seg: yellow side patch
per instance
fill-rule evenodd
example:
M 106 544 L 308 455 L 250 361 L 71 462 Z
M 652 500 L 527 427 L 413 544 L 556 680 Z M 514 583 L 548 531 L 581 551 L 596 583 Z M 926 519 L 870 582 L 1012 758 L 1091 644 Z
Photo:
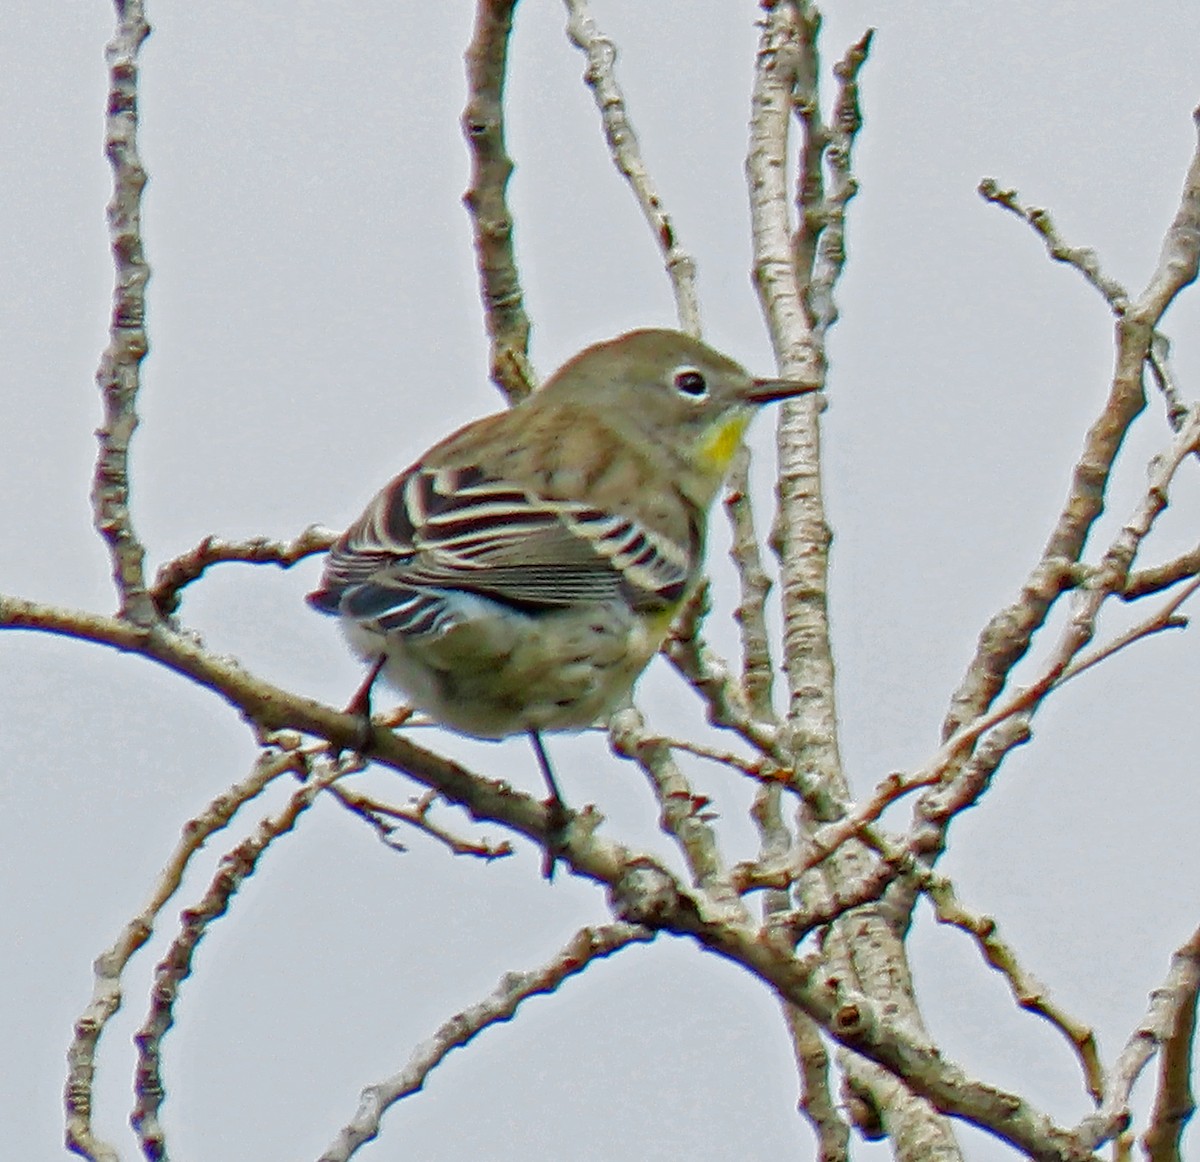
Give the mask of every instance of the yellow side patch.
M 748 410 L 727 415 L 712 424 L 697 443 L 695 460 L 701 467 L 723 475 L 740 445 L 750 418 Z
M 665 609 L 660 610 L 648 611 L 642 615 L 643 624 L 652 640 L 656 642 L 655 649 L 663 642 L 683 602 L 678 602 Z

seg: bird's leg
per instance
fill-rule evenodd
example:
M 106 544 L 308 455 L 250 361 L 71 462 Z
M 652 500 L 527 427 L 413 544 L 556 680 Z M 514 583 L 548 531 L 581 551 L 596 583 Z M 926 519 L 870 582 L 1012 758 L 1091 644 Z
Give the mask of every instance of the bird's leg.
M 547 754 L 541 739 L 539 731 L 531 728 L 528 734 L 541 770 L 549 791 L 551 804 L 557 804 L 559 808 L 565 810 L 562 797 L 559 789 Z
M 565 829 L 569 821 L 569 815 L 554 776 L 552 767 L 538 731 L 530 728 L 528 734 L 540 768 L 550 794 L 547 804 L 550 820 L 550 829 L 547 839 L 547 845 L 543 866 L 543 874 L 547 880 L 552 880 L 557 859 L 562 854 Z
M 386 654 L 382 653 L 373 664 L 366 678 L 357 690 L 343 712 L 357 716 L 362 720 L 356 736 L 354 749 L 360 754 L 365 753 L 370 741 L 372 728 L 371 717 L 371 695 L 372 689 L 386 661 Z

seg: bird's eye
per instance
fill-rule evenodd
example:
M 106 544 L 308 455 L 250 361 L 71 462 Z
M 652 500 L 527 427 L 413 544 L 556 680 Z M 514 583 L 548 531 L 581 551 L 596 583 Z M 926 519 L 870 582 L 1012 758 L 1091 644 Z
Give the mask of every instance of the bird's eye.
M 675 373 L 674 380 L 674 385 L 679 392 L 694 399 L 703 398 L 707 393 L 708 387 L 704 374 L 693 368 L 682 368 Z

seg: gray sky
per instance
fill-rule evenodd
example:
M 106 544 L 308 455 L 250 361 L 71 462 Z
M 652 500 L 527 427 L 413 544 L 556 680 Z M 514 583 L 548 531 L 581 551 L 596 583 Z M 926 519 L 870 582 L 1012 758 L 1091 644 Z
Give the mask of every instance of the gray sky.
M 829 507 L 835 531 L 832 603 L 846 763 L 859 790 L 931 754 L 945 705 L 988 615 L 1015 594 L 1059 509 L 1070 466 L 1111 375 L 1111 319 L 1076 273 L 1050 262 L 1030 230 L 974 194 L 986 174 L 1051 210 L 1068 241 L 1096 247 L 1108 273 L 1139 290 L 1154 266 L 1194 143 L 1200 10 L 1185 3 L 1020 3 L 836 3 L 824 26 L 829 61 L 869 23 L 880 30 L 862 82 L 866 109 L 825 425 Z M 458 128 L 471 5 L 244 3 L 151 6 L 142 86 L 151 344 L 133 461 L 135 520 L 156 565 L 207 535 L 291 537 L 311 522 L 342 527 L 384 481 L 450 428 L 493 409 L 463 193 L 467 161 Z M 413 836 L 409 854 L 396 856 L 330 803 L 276 848 L 205 943 L 166 1042 L 167 1124 L 177 1158 L 268 1161 L 315 1157 L 355 1108 L 359 1088 L 398 1068 L 441 1021 L 490 990 L 503 970 L 533 967 L 606 907 L 590 884 L 539 881 L 535 852 L 482 867 Z M 143 901 L 183 822 L 249 768 L 253 745 L 225 705 L 144 661 L 46 637 L 0 634 L 0 876 L 7 904 L 0 912 L 0 1125 L 11 1157 L 60 1157 L 63 1051 L 90 990 L 90 963 Z M 996 915 L 1027 966 L 1097 1032 L 1111 1061 L 1177 946 L 1195 926 L 1199 658 L 1194 635 L 1168 634 L 1139 645 L 1063 691 L 978 809 L 955 824 L 947 870 L 972 908 Z M 448 1060 L 423 1093 L 392 1113 L 363 1158 L 769 1159 L 811 1156 L 785 1040 L 771 997 L 693 946 L 664 938 L 603 963 Z M 100 145 L 109 8 L 99 1 L 0 14 L 5 165 L 0 166 L 0 338 L 4 352 L 0 494 L 6 498 L 0 591 L 108 611 L 113 597 L 86 501 L 99 411 L 92 381 L 108 315 L 107 172 Z M 510 138 L 518 247 L 542 373 L 585 344 L 637 325 L 671 325 L 672 300 L 631 198 L 611 168 L 558 4 L 524 0 L 514 44 Z M 642 144 L 684 244 L 698 257 L 708 338 L 754 368 L 772 370 L 749 279 L 743 164 L 757 4 L 595 1 L 595 17 L 622 48 L 619 68 Z M 1074 1121 L 1086 1112 L 1074 1064 L 1051 1030 L 1013 1013 L 1005 989 L 959 934 L 937 930 L 922 909 L 912 955 L 934 1034 L 964 1067 Z M 182 614 L 210 643 L 268 679 L 342 705 L 360 677 L 333 626 L 302 606 L 319 564 L 286 572 L 225 566 L 187 594 Z M 550 740 L 570 801 L 599 803 L 613 833 L 665 852 L 643 780 L 595 737 Z M 161 935 L 130 970 L 127 1006 L 104 1040 L 98 1128 L 128 1151 L 129 1035 L 140 1021 Z M 1102 529 L 1123 522 L 1166 427 L 1155 400 L 1132 436 Z M 437 746 L 532 791 L 537 771 L 524 745 L 489 746 L 438 735 Z M 665 668 L 646 677 L 643 705 L 656 728 L 689 730 L 699 714 L 693 698 Z M 691 770 L 749 853 L 748 788 L 700 765 Z M 1185 394 L 1200 380 L 1194 291 L 1166 318 Z M 1196 544 L 1194 470 L 1150 554 L 1154 561 Z M 970 1158 L 1011 1157 L 993 1141 L 962 1131 Z M 194 876 L 167 920 L 204 889 Z

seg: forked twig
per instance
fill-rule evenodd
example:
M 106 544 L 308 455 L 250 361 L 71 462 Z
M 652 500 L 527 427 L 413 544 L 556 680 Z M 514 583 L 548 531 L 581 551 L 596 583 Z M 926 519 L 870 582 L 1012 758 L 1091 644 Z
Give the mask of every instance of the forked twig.
M 452 854 L 478 857 L 488 861 L 512 855 L 515 848 L 506 840 L 495 843 L 484 840 L 469 840 L 456 835 L 430 818 L 430 812 L 438 797 L 436 792 L 429 790 L 406 804 L 396 805 L 385 803 L 356 790 L 333 783 L 327 789 L 344 807 L 370 824 L 387 847 L 402 851 L 407 849 L 394 836 L 401 825 L 411 826 L 443 844 Z

